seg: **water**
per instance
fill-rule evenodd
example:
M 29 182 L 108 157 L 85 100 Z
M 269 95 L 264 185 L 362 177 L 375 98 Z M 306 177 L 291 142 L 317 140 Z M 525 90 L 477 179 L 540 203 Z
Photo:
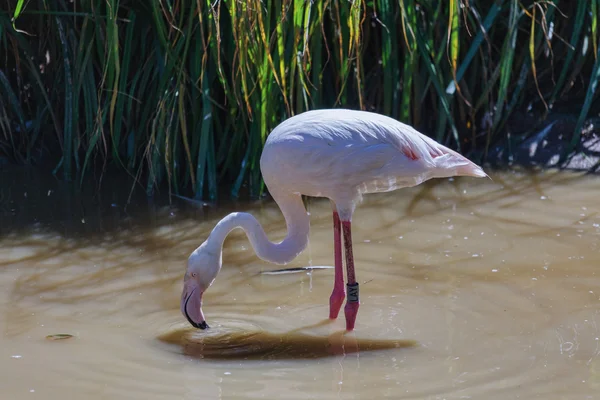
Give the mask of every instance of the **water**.
M 204 310 L 211 329 L 203 332 L 189 326 L 178 309 L 185 260 L 218 219 L 234 208 L 254 212 L 273 239 L 283 238 L 285 226 L 277 208 L 269 201 L 193 211 L 179 202 L 170 207 L 153 207 L 140 203 L 124 211 L 123 196 L 107 196 L 70 202 L 58 192 L 47 193 L 59 183 L 45 181 L 29 187 L 28 201 L 20 197 L 20 184 L 14 183 L 5 198 L 0 243 L 0 379 L 4 399 L 63 399 L 68 395 L 89 399 L 239 399 L 243 398 L 320 399 L 394 398 L 411 399 L 593 399 L 600 391 L 600 279 L 598 275 L 600 226 L 598 177 L 548 172 L 542 174 L 504 173 L 492 175 L 494 181 L 470 179 L 441 180 L 393 193 L 368 196 L 355 215 L 353 234 L 358 279 L 361 284 L 361 303 L 355 332 L 345 335 L 343 314 L 333 324 L 326 321 L 334 271 L 327 268 L 283 274 L 264 274 L 280 267 L 258 260 L 240 230 L 226 240 L 223 270 L 205 296 Z M 311 246 L 288 267 L 332 266 L 331 210 L 327 201 L 310 200 Z M 74 335 L 61 341 L 46 338 L 54 334 Z

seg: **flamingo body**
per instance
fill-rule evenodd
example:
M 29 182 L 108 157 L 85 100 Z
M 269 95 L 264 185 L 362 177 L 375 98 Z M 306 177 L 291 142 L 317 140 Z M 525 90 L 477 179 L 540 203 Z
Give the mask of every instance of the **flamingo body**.
M 447 177 L 457 175 L 486 176 L 482 169 L 461 155 L 420 133 L 410 126 L 383 115 L 362 111 L 337 109 L 307 111 L 283 122 L 274 129 L 268 137 L 260 161 L 261 171 L 269 192 L 287 192 L 332 199 L 341 213 L 352 212 L 361 199 L 363 194 L 390 191 L 405 187 L 415 186 L 431 178 Z
M 285 218 L 288 232 L 280 243 L 270 242 L 258 220 L 248 213 L 232 213 L 218 222 L 207 239 L 189 256 L 181 300 L 181 311 L 193 326 L 203 329 L 207 328 L 202 309 L 202 295 L 212 284 L 221 268 L 223 242 L 232 229 L 241 228 L 245 231 L 257 255 L 265 261 L 284 264 L 292 260 L 306 248 L 309 234 L 309 219 L 300 195 L 329 198 L 332 204 L 333 214 L 335 271 L 334 286 L 330 299 L 330 319 L 336 319 L 347 293 L 345 312 L 347 330 L 353 330 L 360 301 L 354 266 L 351 233 L 351 219 L 356 206 L 367 193 L 384 192 L 417 185 L 429 179 L 456 176 L 486 177 L 485 172 L 478 166 L 456 152 L 438 143 L 407 125 L 388 117 L 375 113 L 342 109 L 325 109 L 305 112 L 285 120 L 272 131 L 265 144 L 260 162 L 261 171 L 269 192 L 280 208 Z M 342 250 L 342 233 L 347 271 L 346 292 L 344 285 Z

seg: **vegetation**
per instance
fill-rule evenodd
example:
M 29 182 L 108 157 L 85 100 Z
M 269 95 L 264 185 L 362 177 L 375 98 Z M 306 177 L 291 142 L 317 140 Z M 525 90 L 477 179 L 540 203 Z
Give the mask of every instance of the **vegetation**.
M 0 12 L 0 156 L 14 163 L 36 163 L 42 154 L 55 156 L 56 174 L 66 180 L 81 180 L 111 165 L 125 171 L 145 186 L 149 195 L 162 184 L 174 192 L 202 199 L 216 199 L 219 185 L 227 185 L 235 198 L 246 185 L 252 197 L 263 192 L 258 161 L 267 133 L 285 118 L 310 108 L 345 107 L 378 111 L 416 126 L 419 130 L 481 162 L 491 147 L 506 140 L 507 123 L 526 112 L 541 120 L 553 112 L 576 112 L 580 120 L 571 138 L 571 150 L 578 141 L 584 119 L 598 108 L 594 102 L 600 73 L 598 34 L 599 1 L 531 0 L 351 0 L 144 0 L 7 0 L 8 9 Z

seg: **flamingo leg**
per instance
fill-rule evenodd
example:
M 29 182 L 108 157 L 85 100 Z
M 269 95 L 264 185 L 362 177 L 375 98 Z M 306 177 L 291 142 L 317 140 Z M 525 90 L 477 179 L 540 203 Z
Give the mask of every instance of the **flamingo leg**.
M 333 213 L 334 248 L 335 268 L 335 277 L 333 290 L 330 299 L 330 310 L 329 319 L 336 319 L 338 315 L 345 297 L 344 281 L 343 276 L 342 255 L 341 232 L 341 224 L 338 212 L 334 210 Z
M 356 281 L 354 267 L 354 263 L 352 247 L 351 228 L 351 221 L 342 221 L 344 240 L 348 283 L 347 284 L 348 293 L 347 300 L 344 310 L 346 319 L 346 327 L 347 331 L 352 331 L 354 328 L 356 318 L 360 303 L 359 300 L 359 285 Z

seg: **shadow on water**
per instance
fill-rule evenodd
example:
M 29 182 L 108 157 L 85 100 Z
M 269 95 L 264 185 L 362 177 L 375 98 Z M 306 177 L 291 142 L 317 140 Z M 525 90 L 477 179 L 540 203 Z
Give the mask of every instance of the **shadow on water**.
M 184 355 L 199 359 L 230 360 L 276 360 L 313 359 L 366 352 L 417 347 L 417 342 L 413 340 L 384 340 L 356 338 L 354 333 L 343 331 L 335 332 L 327 336 L 320 336 L 301 333 L 297 330 L 281 333 L 273 333 L 259 330 L 249 331 L 224 332 L 219 330 L 200 332 L 189 327 L 168 332 L 159 336 L 158 340 L 166 344 L 178 346 Z

